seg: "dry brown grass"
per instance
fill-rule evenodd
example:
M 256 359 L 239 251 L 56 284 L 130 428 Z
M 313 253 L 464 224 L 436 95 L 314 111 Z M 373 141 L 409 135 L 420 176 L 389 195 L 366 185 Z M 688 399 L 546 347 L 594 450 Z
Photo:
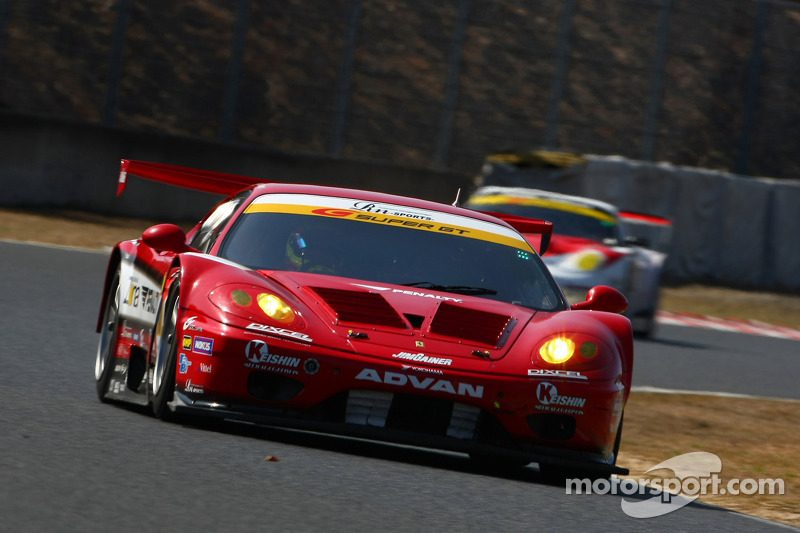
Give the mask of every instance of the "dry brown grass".
M 785 496 L 703 496 L 701 501 L 769 519 L 800 526 L 800 417 L 800 401 L 761 400 L 713 397 L 697 395 L 673 395 L 633 392 L 625 411 L 625 428 L 619 463 L 631 469 L 631 478 L 641 477 L 647 469 L 674 456 L 694 451 L 703 451 L 716 454 L 721 458 L 723 466 L 721 476 L 723 483 L 730 479 L 761 478 L 782 478 L 785 482 Z
M 159 222 L 151 220 L 105 216 L 79 211 L 57 210 L 52 211 L 34 210 L 0 209 L 0 239 L 7 239 L 23 241 L 32 241 L 90 248 L 101 248 L 111 246 L 122 240 L 137 238 L 148 227 Z

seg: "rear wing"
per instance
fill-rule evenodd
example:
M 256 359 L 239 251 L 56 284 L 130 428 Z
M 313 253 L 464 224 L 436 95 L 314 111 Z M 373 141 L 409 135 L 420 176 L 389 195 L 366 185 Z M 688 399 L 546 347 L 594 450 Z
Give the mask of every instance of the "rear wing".
M 619 211 L 619 217 L 628 223 L 668 227 L 672 225 L 672 222 L 668 219 L 659 216 L 627 211 Z
M 510 214 L 486 211 L 479 211 L 503 220 L 525 236 L 528 241 L 535 247 L 538 245 L 538 252 L 541 256 L 546 252 L 549 245 L 553 230 L 553 223 L 545 220 L 529 218 Z
M 664 253 L 668 252 L 670 248 L 672 235 L 672 222 L 668 219 L 658 216 L 634 212 L 624 211 L 620 211 L 619 214 L 620 223 L 623 233 L 627 242 L 632 243 Z
M 126 188 L 128 174 L 135 176 L 175 186 L 204 192 L 227 195 L 232 194 L 251 185 L 270 182 L 259 178 L 197 169 L 169 164 L 122 159 L 121 163 L 116 196 L 121 196 Z

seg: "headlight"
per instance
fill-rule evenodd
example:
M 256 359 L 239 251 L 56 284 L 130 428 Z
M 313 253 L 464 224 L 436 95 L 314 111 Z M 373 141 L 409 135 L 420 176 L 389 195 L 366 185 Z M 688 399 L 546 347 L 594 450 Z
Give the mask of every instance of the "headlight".
M 546 339 L 531 355 L 531 362 L 536 365 L 542 362 L 552 365 L 562 365 L 566 363 L 568 368 L 590 368 L 604 364 L 601 355 L 600 345 L 596 341 L 581 334 L 571 333 L 562 333 Z
M 545 361 L 551 364 L 561 364 L 566 362 L 574 355 L 575 349 L 575 342 L 567 337 L 560 336 L 552 338 L 544 343 L 539 350 L 540 357 Z
M 264 322 L 265 315 L 272 321 L 287 325 L 293 323 L 297 318 L 297 314 L 294 309 L 278 296 L 262 288 L 253 285 L 235 284 L 229 284 L 215 288 L 209 295 L 210 301 L 221 310 L 232 315 L 257 322 Z
M 270 293 L 260 293 L 257 297 L 258 304 L 262 311 L 270 318 L 279 322 L 287 324 L 294 321 L 295 314 L 292 308 L 285 303 L 282 299 L 275 295 Z

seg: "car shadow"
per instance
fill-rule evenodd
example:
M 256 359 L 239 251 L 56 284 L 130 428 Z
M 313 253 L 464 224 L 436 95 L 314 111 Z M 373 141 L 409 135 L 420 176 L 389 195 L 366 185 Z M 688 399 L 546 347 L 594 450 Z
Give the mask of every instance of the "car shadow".
M 340 435 L 304 430 L 246 423 L 210 418 L 188 417 L 184 416 L 172 422 L 190 430 L 211 431 L 229 435 L 354 456 L 396 462 L 437 469 L 547 486 L 566 491 L 565 481 L 553 479 L 542 474 L 534 462 L 524 467 L 505 467 L 489 466 L 473 462 L 466 454 Z M 608 496 L 643 501 L 658 497 L 661 493 L 653 489 L 643 494 L 628 494 L 622 495 L 609 493 L 593 494 L 593 496 Z M 150 410 L 146 407 L 122 403 L 110 402 L 130 412 L 152 417 Z M 732 512 L 727 509 L 695 500 L 686 507 L 714 511 Z M 282 460 L 278 455 L 265 460 Z

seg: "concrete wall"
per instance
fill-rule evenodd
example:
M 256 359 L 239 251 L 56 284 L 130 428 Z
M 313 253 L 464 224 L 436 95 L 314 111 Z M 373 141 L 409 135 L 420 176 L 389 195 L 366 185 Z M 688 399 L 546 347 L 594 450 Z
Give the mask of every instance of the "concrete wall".
M 115 198 L 120 158 L 138 159 L 255 176 L 271 180 L 341 186 L 402 194 L 451 203 L 459 187 L 469 186 L 469 177 L 459 174 L 316 156 L 292 155 L 263 149 L 155 134 L 137 133 L 116 129 L 8 114 L 0 114 L 0 206 L 80 209 L 105 214 L 173 220 L 193 220 L 201 217 L 219 197 L 131 178 L 123 198 Z

